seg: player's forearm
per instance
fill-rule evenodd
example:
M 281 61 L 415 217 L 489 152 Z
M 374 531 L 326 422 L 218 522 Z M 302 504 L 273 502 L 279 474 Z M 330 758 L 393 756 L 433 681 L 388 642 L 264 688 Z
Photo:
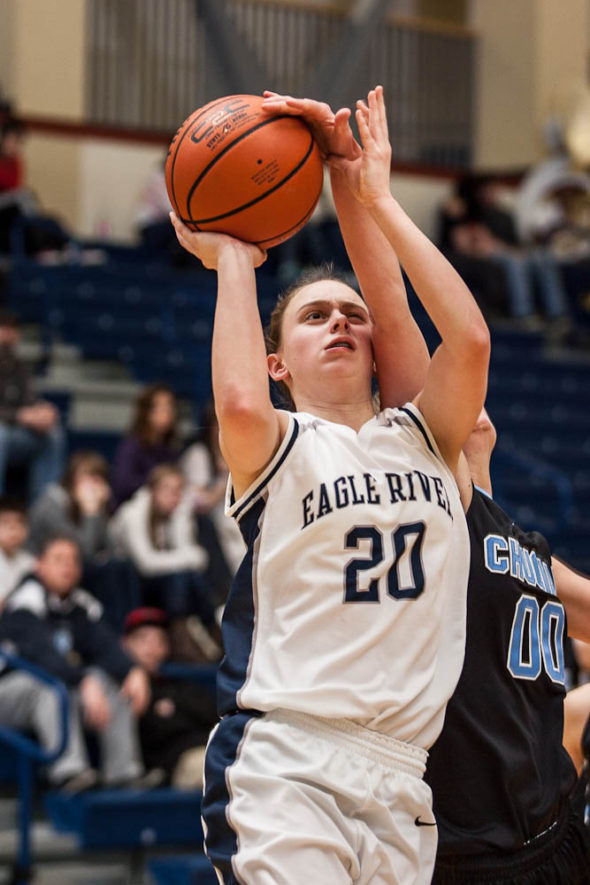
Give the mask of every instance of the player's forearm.
M 225 249 L 220 258 L 218 269 L 218 292 L 212 343 L 212 376 L 214 397 L 218 414 L 246 408 L 269 407 L 270 403 L 265 345 L 257 302 L 255 272 L 248 254 L 236 247 Z
M 411 220 L 391 195 L 376 201 L 371 208 L 371 214 L 395 251 L 411 282 L 417 295 L 425 308 L 447 347 L 467 357 L 472 347 L 478 349 L 489 345 L 489 335 L 485 321 L 471 293 L 458 274 L 438 249 Z
M 375 324 L 373 342 L 382 407 L 399 405 L 414 398 L 423 385 L 429 362 L 429 354 L 421 332 L 409 309 L 406 289 L 397 255 L 377 223 L 366 209 L 353 195 L 339 170 L 331 169 L 331 185 L 340 228 L 352 266 Z

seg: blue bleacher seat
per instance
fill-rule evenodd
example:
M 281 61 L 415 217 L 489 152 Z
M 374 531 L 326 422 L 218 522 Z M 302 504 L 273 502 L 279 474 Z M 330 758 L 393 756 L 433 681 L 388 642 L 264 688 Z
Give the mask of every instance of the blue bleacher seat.
M 156 885 L 218 885 L 218 881 L 212 865 L 204 855 L 177 855 L 166 857 L 161 857 L 151 860 L 149 864 L 149 871 Z
M 194 791 L 183 791 L 172 789 L 161 789 L 149 791 L 134 791 L 127 789 L 114 790 L 98 790 L 70 796 L 62 792 L 52 791 L 45 795 L 45 808 L 56 830 L 75 834 L 81 848 L 128 848 L 136 846 L 156 846 L 160 845 L 201 847 L 203 835 L 200 817 L 201 793 Z

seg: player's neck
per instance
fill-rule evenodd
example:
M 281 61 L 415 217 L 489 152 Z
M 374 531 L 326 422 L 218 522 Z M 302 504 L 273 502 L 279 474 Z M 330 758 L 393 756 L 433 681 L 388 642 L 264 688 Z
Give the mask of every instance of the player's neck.
M 346 425 L 357 431 L 375 415 L 375 408 L 372 400 L 346 403 L 324 402 L 304 397 L 299 397 L 296 404 L 298 411 L 305 412 L 331 422 Z

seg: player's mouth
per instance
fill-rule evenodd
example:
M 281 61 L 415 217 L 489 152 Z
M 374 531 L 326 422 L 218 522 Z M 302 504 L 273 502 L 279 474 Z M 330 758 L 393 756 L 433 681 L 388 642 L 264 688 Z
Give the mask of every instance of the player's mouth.
M 327 344 L 326 350 L 341 349 L 355 350 L 355 347 L 353 343 L 350 339 L 342 337 L 334 339 L 328 346 Z

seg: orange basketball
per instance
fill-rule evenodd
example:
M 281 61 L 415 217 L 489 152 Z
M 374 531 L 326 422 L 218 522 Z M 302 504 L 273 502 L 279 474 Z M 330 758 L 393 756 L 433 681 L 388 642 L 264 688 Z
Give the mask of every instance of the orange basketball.
M 262 98 L 254 95 L 234 95 L 218 99 L 197 110 L 182 124 L 170 145 L 165 170 L 168 194 L 176 215 L 194 230 L 222 232 L 266 248 L 276 245 L 294 235 L 309 219 L 320 196 L 323 180 L 323 169 L 320 154 L 309 129 L 301 119 L 287 115 L 271 116 L 261 110 Z

